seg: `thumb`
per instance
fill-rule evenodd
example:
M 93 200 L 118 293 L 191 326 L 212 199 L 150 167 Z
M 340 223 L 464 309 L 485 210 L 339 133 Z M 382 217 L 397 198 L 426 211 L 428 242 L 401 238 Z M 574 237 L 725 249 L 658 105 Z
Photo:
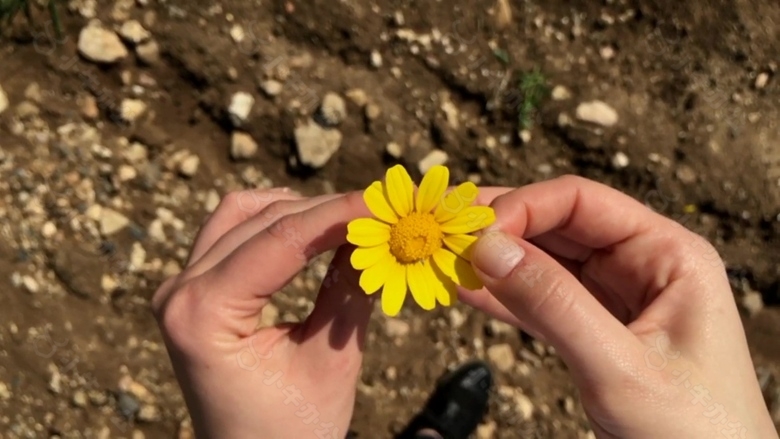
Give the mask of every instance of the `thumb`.
M 571 369 L 592 379 L 601 376 L 607 379 L 616 364 L 626 364 L 626 355 L 641 351 L 639 342 L 628 329 L 602 306 L 573 275 L 548 254 L 522 239 L 498 232 L 485 235 L 478 240 L 473 250 L 472 262 L 476 271 L 491 294 L 519 319 L 527 332 L 539 334 L 552 345 Z

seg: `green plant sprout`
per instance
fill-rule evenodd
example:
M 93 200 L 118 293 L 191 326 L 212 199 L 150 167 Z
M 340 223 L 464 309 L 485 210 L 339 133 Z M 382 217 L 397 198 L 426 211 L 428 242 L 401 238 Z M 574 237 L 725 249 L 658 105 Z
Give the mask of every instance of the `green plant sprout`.
M 519 87 L 522 100 L 518 108 L 518 118 L 519 124 L 522 129 L 530 129 L 533 125 L 533 117 L 542 102 L 548 95 L 550 91 L 547 85 L 547 79 L 537 68 L 531 72 L 525 73 L 521 76 Z
M 0 32 L 2 32 L 7 25 L 8 27 L 19 12 L 23 11 L 29 23 L 33 25 L 33 0 L 0 0 Z M 47 0 L 46 5 L 53 23 L 57 38 L 61 38 L 63 34 L 63 30 L 57 8 L 54 0 Z

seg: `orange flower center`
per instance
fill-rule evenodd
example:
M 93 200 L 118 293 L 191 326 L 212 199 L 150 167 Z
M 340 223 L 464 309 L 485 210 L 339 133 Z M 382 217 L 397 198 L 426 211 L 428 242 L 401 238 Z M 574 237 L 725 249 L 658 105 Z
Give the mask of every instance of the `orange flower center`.
M 400 263 L 414 263 L 428 258 L 436 251 L 442 247 L 443 234 L 439 224 L 431 213 L 424 213 L 414 212 L 402 218 L 391 227 L 389 243 L 390 251 Z

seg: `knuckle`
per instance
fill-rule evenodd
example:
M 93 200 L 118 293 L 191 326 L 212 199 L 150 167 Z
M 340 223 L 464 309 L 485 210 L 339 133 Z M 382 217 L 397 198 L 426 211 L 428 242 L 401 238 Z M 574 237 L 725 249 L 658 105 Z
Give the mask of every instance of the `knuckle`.
M 359 191 L 353 191 L 345 194 L 345 202 L 349 211 L 351 212 L 355 211 L 359 211 L 367 209 L 363 196 L 363 192 Z
M 573 174 L 566 174 L 557 178 L 561 181 L 573 186 L 578 186 L 586 183 L 590 183 L 592 181 L 583 177 Z
M 277 219 L 285 215 L 290 211 L 290 207 L 291 201 L 280 200 L 272 201 L 264 207 L 260 213 L 260 215 L 268 219 Z
M 285 240 L 288 235 L 296 231 L 301 229 L 302 216 L 299 212 L 294 214 L 286 215 L 281 216 L 268 230 L 271 236 L 276 237 L 274 238 Z
M 201 301 L 196 299 L 198 294 L 196 282 L 189 281 L 181 285 L 175 289 L 160 307 L 157 314 L 159 325 L 162 331 L 173 343 L 178 349 L 183 350 L 188 344 L 188 335 L 192 334 L 194 329 L 200 325 L 194 323 L 197 318 L 197 309 L 198 305 Z
M 151 302 L 152 311 L 155 316 L 159 318 L 163 310 L 164 301 L 169 295 L 174 286 L 174 285 L 178 278 L 178 275 L 173 277 L 169 278 L 162 283 L 155 292 L 152 297 Z
M 217 208 L 217 212 L 226 210 L 232 212 L 237 211 L 248 217 L 256 214 L 265 208 L 274 198 L 273 194 L 267 191 L 247 190 L 235 191 L 230 192 L 223 197 Z
M 552 269 L 547 272 L 539 290 L 533 296 L 534 298 L 529 308 L 530 315 L 543 315 L 547 317 L 564 316 L 569 316 L 575 303 L 574 293 L 566 278 L 565 274 L 556 269 Z

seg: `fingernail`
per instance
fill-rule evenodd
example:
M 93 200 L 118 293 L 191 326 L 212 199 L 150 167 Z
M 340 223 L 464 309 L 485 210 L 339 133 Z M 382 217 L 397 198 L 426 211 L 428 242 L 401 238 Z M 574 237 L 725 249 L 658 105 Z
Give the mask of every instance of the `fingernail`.
M 493 232 L 479 239 L 474 249 L 472 259 L 476 267 L 485 274 L 495 279 L 502 279 L 509 275 L 516 266 L 521 262 L 525 255 L 525 250 L 506 234 L 498 232 Z

